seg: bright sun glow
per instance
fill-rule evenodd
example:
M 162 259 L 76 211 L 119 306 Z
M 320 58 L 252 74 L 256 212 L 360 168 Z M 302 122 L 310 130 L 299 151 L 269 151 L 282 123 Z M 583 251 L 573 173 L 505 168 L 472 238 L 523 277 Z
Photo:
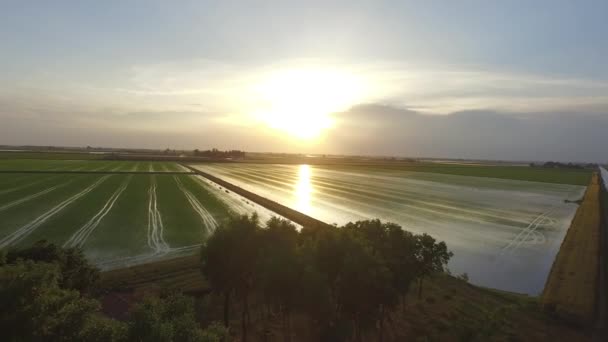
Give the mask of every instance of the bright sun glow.
M 311 170 L 309 165 L 300 165 L 298 171 L 298 178 L 297 182 L 294 187 L 295 203 L 295 209 L 306 214 L 311 214 L 311 196 L 313 191 L 313 187 L 311 181 Z
M 293 137 L 304 139 L 313 139 L 319 136 L 323 130 L 330 128 L 333 124 L 332 113 L 346 109 L 357 102 L 362 92 L 361 82 L 353 75 L 336 70 L 318 69 L 288 69 L 271 73 L 267 78 L 259 82 L 255 87 L 255 91 L 260 107 L 255 113 L 256 117 L 266 123 L 270 127 L 285 132 Z

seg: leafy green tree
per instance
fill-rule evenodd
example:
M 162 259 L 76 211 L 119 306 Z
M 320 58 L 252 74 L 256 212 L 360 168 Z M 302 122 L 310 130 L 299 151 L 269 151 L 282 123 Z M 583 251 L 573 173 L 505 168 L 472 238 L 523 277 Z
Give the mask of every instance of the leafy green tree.
M 53 264 L 16 261 L 11 264 L 6 264 L 0 267 L 0 300 L 2 307 L 0 314 L 0 326 L 4 339 L 9 341 L 28 340 L 61 341 L 71 341 L 78 340 L 86 329 L 92 315 L 99 310 L 99 303 L 95 300 L 81 297 L 78 291 L 60 288 L 59 283 L 61 276 L 58 266 Z
M 78 340 L 90 342 L 106 342 L 110 341 L 117 342 L 128 341 L 128 327 L 127 323 L 108 318 L 100 314 L 95 314 L 90 316 L 82 331 L 79 334 Z
M 260 249 L 259 237 L 260 229 L 257 214 L 250 216 L 245 215 L 232 218 L 228 223 L 218 228 L 203 246 L 201 251 L 202 269 L 203 274 L 209 281 L 213 290 L 224 295 L 224 324 L 228 328 L 229 316 L 230 295 L 234 293 L 240 299 L 242 306 L 241 318 L 243 341 L 247 339 L 248 329 L 250 318 L 249 297 L 254 287 L 255 275 Z
M 384 266 L 388 268 L 392 286 L 402 300 L 402 307 L 405 308 L 405 297 L 409 291 L 411 284 L 417 275 L 417 262 L 418 246 L 416 237 L 409 232 L 405 231 L 398 225 L 390 222 L 384 223 L 377 219 L 373 220 L 359 221 L 345 225 L 344 229 L 348 230 L 358 235 L 368 243 L 374 254 L 381 258 Z M 397 304 L 392 302 L 390 296 L 381 309 L 382 312 L 379 324 L 381 332 L 387 311 Z
M 194 342 L 203 340 L 204 333 L 196 319 L 193 299 L 177 293 L 173 293 L 163 297 L 147 297 L 139 303 L 135 305 L 130 314 L 129 325 L 129 341 L 175 341 Z
M 449 260 L 454 254 L 448 250 L 445 242 L 438 242 L 431 236 L 425 233 L 424 234 L 416 236 L 417 242 L 418 275 L 419 285 L 418 297 L 421 298 L 422 294 L 422 287 L 424 278 L 429 276 L 432 274 L 443 271 Z
M 30 260 L 36 262 L 54 263 L 58 265 L 60 270 L 59 286 L 68 289 L 75 289 L 82 292 L 91 288 L 96 284 L 99 278 L 99 270 L 95 267 L 90 265 L 80 249 L 76 248 L 69 248 L 65 249 L 58 246 L 45 240 L 40 240 L 30 247 L 18 250 L 12 250 L 7 253 L 6 258 L 6 263 L 14 263 L 18 260 Z
M 343 263 L 339 278 L 339 306 L 342 313 L 352 320 L 354 331 L 354 338 L 358 340 L 362 339 L 364 332 L 373 328 L 378 321 L 383 321 L 384 310 L 390 309 L 397 300 L 397 291 L 392 287 L 390 270 L 386 266 L 383 258 L 379 253 L 375 253 L 371 242 L 345 230 L 342 247 L 345 251 Z
M 298 254 L 298 232 L 295 226 L 289 221 L 273 217 L 266 224 L 266 229 L 261 230 L 260 239 L 261 248 L 264 252 L 259 255 L 258 268 L 258 286 L 270 304 L 278 307 L 282 320 L 284 333 L 286 340 L 290 340 L 291 332 L 291 313 L 298 302 L 301 291 L 300 287 L 303 269 L 303 265 Z

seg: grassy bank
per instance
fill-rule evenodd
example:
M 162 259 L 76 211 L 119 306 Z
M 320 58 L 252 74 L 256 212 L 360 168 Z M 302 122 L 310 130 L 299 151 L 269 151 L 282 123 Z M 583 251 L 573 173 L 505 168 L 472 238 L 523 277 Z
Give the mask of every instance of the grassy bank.
M 384 336 L 386 341 L 418 340 L 429 341 L 450 341 L 471 340 L 496 341 L 537 341 L 541 340 L 564 341 L 585 341 L 590 339 L 585 332 L 553 318 L 540 310 L 538 299 L 521 295 L 491 290 L 471 285 L 460 279 L 443 274 L 434 277 L 425 285 L 422 297 L 418 300 L 416 287 L 411 290 L 404 306 L 391 317 Z M 102 273 L 102 287 L 107 297 L 120 296 L 121 301 L 132 303 L 146 294 L 158 293 L 166 289 L 181 289 L 198 298 L 200 315 L 204 321 L 221 320 L 222 299 L 208 292 L 208 287 L 201 274 L 199 256 L 191 256 Z M 252 309 L 252 341 L 262 341 L 265 335 L 269 340 L 282 340 L 280 317 L 272 313 L 268 321 L 264 319 L 265 308 L 254 302 Z M 293 318 L 293 341 L 315 341 L 317 337 L 306 319 L 296 314 Z M 109 305 L 104 309 L 113 311 L 111 315 L 122 316 L 117 310 L 128 310 L 128 305 L 120 307 Z M 238 314 L 230 323 L 232 332 L 239 332 Z M 241 308 L 234 302 L 231 310 L 237 314 Z M 377 336 L 369 336 L 365 339 L 375 340 Z
M 430 163 L 385 163 L 377 165 L 373 164 L 333 165 L 327 167 L 338 169 L 347 169 L 357 168 L 362 169 L 374 167 L 374 169 L 381 168 L 387 170 L 398 170 L 416 172 L 424 172 L 464 176 L 483 177 L 549 183 L 580 185 L 587 185 L 591 175 L 591 171 L 586 169 L 580 170 L 519 166 L 487 165 L 474 165 L 452 164 Z
M 548 310 L 579 324 L 588 326 L 593 323 L 595 305 L 597 300 L 596 295 L 598 274 L 600 245 L 600 206 L 599 202 L 600 190 L 600 183 L 597 173 L 594 173 L 583 200 L 562 243 L 560 250 L 555 260 L 542 296 L 542 304 Z

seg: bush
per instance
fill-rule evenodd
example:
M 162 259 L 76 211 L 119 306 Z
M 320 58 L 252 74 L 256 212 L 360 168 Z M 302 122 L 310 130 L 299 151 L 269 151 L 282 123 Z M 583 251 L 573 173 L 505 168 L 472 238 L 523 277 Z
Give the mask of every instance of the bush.
M 97 282 L 99 278 L 99 271 L 96 267 L 92 266 L 84 256 L 81 250 L 76 248 L 62 248 L 45 240 L 37 241 L 33 246 L 19 250 L 12 250 L 7 253 L 5 262 L 13 264 L 19 260 L 30 260 L 36 262 L 54 263 L 59 266 L 60 276 L 58 283 L 61 288 L 70 289 L 74 289 L 82 292 L 93 287 Z

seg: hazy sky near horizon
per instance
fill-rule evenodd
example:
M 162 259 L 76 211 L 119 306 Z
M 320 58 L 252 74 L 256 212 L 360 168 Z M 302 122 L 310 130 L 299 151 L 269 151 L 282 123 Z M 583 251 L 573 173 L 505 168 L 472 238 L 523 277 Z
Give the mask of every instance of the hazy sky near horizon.
M 608 161 L 608 19 L 608 1 L 211 1 L 0 1 L 0 144 L 59 145 L 168 148 L 231 148 L 255 151 L 396 155 L 487 159 Z

